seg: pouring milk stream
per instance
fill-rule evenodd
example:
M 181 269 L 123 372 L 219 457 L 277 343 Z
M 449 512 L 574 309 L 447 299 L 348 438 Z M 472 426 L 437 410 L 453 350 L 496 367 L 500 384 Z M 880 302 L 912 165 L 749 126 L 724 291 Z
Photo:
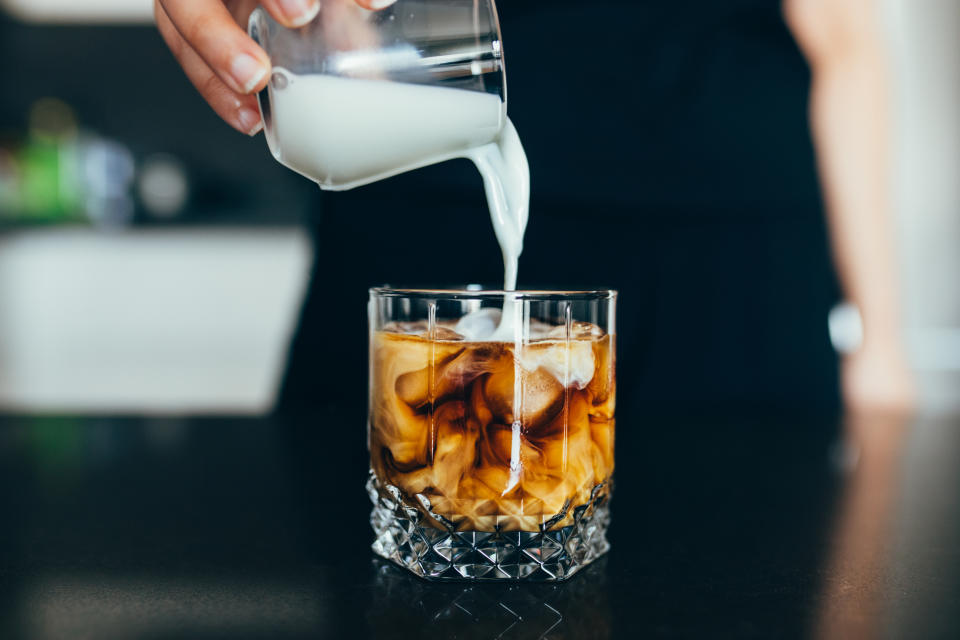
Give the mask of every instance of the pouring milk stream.
M 269 89 L 274 127 L 268 134 L 271 149 L 279 162 L 320 184 L 323 189 L 344 190 L 453 158 L 470 158 L 481 174 L 494 228 L 504 261 L 504 290 L 516 290 L 518 268 L 529 211 L 530 181 L 528 161 L 517 133 L 498 95 L 443 87 L 323 75 L 296 75 L 282 68 L 275 68 Z M 470 339 L 514 340 L 514 321 L 520 310 L 518 301 L 507 298 L 500 323 L 493 335 L 468 335 Z

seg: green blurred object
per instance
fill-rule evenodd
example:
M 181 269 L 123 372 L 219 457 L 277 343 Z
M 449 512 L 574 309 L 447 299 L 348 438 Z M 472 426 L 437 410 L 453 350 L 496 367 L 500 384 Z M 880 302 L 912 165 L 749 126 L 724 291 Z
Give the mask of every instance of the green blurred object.
M 26 432 L 26 448 L 30 451 L 31 457 L 39 470 L 44 473 L 55 473 L 60 470 L 81 465 L 83 460 L 82 431 L 77 420 L 69 418 L 47 417 L 49 418 L 38 418 L 32 428 Z
M 38 485 L 53 494 L 69 493 L 77 476 L 89 465 L 89 431 L 84 429 L 81 422 L 74 418 L 49 416 L 37 418 L 29 424 L 17 429 L 13 443 L 18 456 L 28 464 L 38 481 Z
M 20 209 L 24 219 L 36 221 L 48 221 L 52 222 L 81 219 L 82 203 L 76 183 L 70 178 L 76 173 L 75 168 L 71 166 L 71 155 L 69 146 L 33 139 L 21 151 L 20 157 L 22 169 L 20 191 Z
M 133 160 L 125 146 L 88 134 L 81 134 L 72 108 L 62 101 L 52 98 L 44 98 L 33 104 L 30 110 L 28 131 L 22 144 L 12 149 L 0 149 L 0 221 L 16 223 L 66 223 L 89 222 L 120 224 L 127 223 L 132 216 L 133 205 L 129 192 L 133 176 Z
M 21 209 L 24 218 L 40 221 L 62 221 L 66 218 L 78 218 L 82 205 L 79 190 L 76 162 L 77 130 L 76 119 L 72 109 L 62 101 L 50 97 L 36 101 L 30 109 L 29 137 L 21 152 Z

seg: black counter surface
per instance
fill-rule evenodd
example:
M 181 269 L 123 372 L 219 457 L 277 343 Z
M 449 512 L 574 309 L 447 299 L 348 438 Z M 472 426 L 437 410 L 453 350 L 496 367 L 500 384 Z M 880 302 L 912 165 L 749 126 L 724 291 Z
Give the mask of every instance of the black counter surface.
M 428 584 L 372 557 L 362 422 L 330 412 L 290 421 L 231 418 L 0 418 L 0 638 L 552 638 L 731 637 L 960 638 L 960 420 L 851 421 L 781 418 L 683 420 L 620 415 L 610 554 L 564 584 Z

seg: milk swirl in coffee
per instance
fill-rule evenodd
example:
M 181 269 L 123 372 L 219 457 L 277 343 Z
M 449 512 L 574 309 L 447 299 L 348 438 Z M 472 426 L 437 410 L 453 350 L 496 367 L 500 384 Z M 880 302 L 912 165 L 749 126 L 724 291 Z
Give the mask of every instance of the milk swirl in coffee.
M 568 341 L 566 327 L 536 329 L 527 343 L 466 340 L 450 326 L 421 324 L 396 324 L 374 334 L 372 348 L 372 377 L 369 443 L 372 468 L 381 485 L 397 487 L 410 503 L 425 511 L 425 524 L 463 531 L 534 531 L 571 526 L 578 507 L 589 504 L 598 488 L 607 483 L 613 471 L 615 386 L 613 338 L 587 322 L 574 325 Z

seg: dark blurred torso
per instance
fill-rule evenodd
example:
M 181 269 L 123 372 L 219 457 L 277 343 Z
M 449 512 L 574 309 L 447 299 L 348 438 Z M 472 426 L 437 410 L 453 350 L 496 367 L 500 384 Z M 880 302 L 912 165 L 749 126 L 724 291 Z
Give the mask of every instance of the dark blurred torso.
M 782 408 L 827 412 L 838 406 L 836 360 L 827 339 L 826 314 L 836 296 L 806 114 L 810 73 L 782 21 L 778 1 L 729 0 L 722 2 L 503 2 L 500 9 L 509 87 L 508 110 L 529 156 L 532 184 L 531 216 L 520 271 L 520 287 L 615 287 L 621 292 L 618 332 L 620 401 L 641 403 L 647 411 Z M 365 303 L 367 287 L 384 283 L 444 285 L 469 282 L 498 283 L 503 274 L 478 172 L 466 161 L 453 161 L 344 193 L 323 195 L 316 231 L 318 255 L 311 292 L 293 348 L 280 408 L 315 406 L 322 386 L 335 383 L 362 404 L 365 391 Z

